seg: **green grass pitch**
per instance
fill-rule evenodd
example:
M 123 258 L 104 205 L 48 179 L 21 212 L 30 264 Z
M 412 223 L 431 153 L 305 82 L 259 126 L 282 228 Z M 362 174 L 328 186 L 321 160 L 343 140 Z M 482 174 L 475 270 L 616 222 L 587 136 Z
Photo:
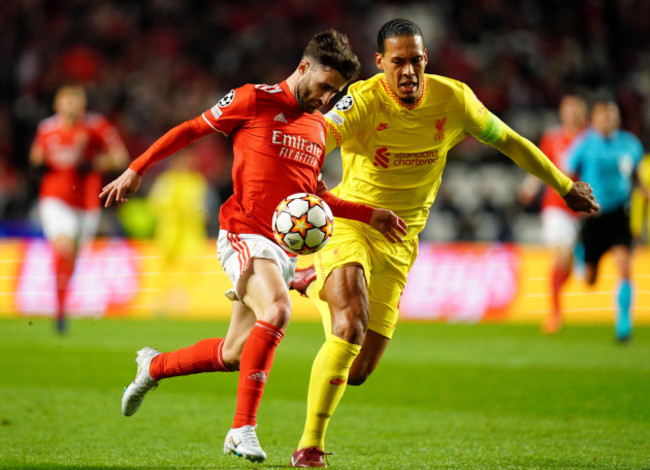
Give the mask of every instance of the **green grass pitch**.
M 331 469 L 650 469 L 650 327 L 638 327 L 630 345 L 615 344 L 612 326 L 569 326 L 557 337 L 543 337 L 536 325 L 462 325 L 407 323 L 399 325 L 392 343 L 376 373 L 362 387 L 349 387 L 330 425 L 327 442 Z M 148 396 L 137 414 L 127 419 L 120 412 L 121 393 L 135 374 L 135 350 L 149 344 L 165 351 L 188 345 L 204 337 L 224 335 L 227 324 L 215 321 L 139 320 L 72 320 L 70 334 L 59 338 L 47 319 L 0 319 L 0 468 L 44 469 L 195 469 L 286 468 L 302 430 L 309 368 L 322 339 L 320 324 L 293 322 L 279 348 L 259 414 L 258 434 L 269 459 L 261 466 L 222 454 L 223 439 L 230 426 L 235 406 L 236 374 L 204 374 L 166 380 Z

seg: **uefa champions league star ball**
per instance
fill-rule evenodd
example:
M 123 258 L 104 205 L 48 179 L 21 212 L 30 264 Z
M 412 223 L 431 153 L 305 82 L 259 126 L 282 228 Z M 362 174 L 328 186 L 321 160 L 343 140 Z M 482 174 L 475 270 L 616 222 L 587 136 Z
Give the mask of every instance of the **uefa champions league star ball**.
M 306 193 L 298 193 L 289 196 L 279 203 L 273 215 L 272 224 L 274 236 L 277 243 L 290 253 L 298 255 L 303 255 L 313 253 L 321 249 L 331 237 L 333 229 L 333 215 L 328 205 L 318 196 Z

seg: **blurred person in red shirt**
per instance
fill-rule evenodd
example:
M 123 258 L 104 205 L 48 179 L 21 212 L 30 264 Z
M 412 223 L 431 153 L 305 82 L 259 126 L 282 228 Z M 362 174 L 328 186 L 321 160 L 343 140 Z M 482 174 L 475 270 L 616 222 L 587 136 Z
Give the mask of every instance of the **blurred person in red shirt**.
M 577 214 L 571 211 L 561 197 L 538 179 L 528 174 L 522 185 L 519 195 L 520 201 L 525 205 L 530 205 L 544 187 L 541 204 L 542 237 L 545 244 L 554 249 L 554 260 L 550 275 L 551 299 L 552 307 L 542 326 L 542 331 L 547 334 L 557 333 L 561 329 L 562 323 L 561 302 L 560 297 L 562 288 L 571 274 L 574 257 L 574 250 L 579 228 L 579 220 Z M 548 129 L 541 137 L 539 147 L 559 169 L 564 169 L 569 149 L 587 126 L 587 104 L 581 96 L 567 93 L 560 101 L 559 110 L 560 123 Z
M 64 86 L 57 91 L 54 100 L 54 115 L 43 120 L 39 125 L 30 152 L 30 164 L 42 172 L 39 195 L 39 211 L 44 235 L 51 245 L 53 252 L 57 299 L 56 322 L 57 330 L 62 333 L 66 330 L 65 313 L 69 282 L 74 270 L 76 257 L 82 244 L 95 236 L 100 220 L 100 202 L 97 195 L 101 188 L 101 174 L 122 167 L 128 160 L 127 151 L 115 127 L 104 117 L 96 113 L 86 111 L 87 100 L 84 88 L 77 86 Z

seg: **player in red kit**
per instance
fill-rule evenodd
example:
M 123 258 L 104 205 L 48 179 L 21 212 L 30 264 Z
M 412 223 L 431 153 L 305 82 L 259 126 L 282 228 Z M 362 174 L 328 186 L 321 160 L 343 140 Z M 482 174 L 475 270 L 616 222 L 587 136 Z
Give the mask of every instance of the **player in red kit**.
M 101 172 L 121 168 L 128 160 L 127 151 L 116 129 L 101 115 L 86 111 L 86 96 L 83 88 L 76 86 L 65 86 L 58 91 L 53 102 L 56 114 L 40 122 L 30 153 L 30 164 L 45 171 L 40 184 L 39 207 L 43 231 L 53 250 L 57 297 L 56 325 L 59 332 L 65 331 L 65 303 L 69 282 L 74 270 L 76 256 L 81 245 L 95 235 L 100 219 L 100 203 L 96 196 L 101 187 Z
M 541 218 L 543 242 L 554 250 L 555 256 L 550 275 L 551 309 L 542 326 L 542 331 L 547 334 L 557 333 L 561 328 L 562 320 L 560 296 L 562 288 L 570 276 L 572 270 L 574 246 L 577 240 L 579 220 L 576 214 L 570 210 L 564 200 L 556 192 L 545 186 L 542 202 Z M 587 122 L 587 105 L 583 98 L 577 95 L 566 94 L 562 99 L 559 106 L 560 124 L 548 129 L 542 136 L 539 147 L 559 169 L 564 169 L 566 157 L 572 144 L 585 129 Z M 529 174 L 523 184 L 519 195 L 522 203 L 529 205 L 542 188 L 543 182 Z
M 310 41 L 296 70 L 282 83 L 275 85 L 246 85 L 232 90 L 214 106 L 197 117 L 174 128 L 157 141 L 117 179 L 104 187 L 100 197 L 106 197 L 105 205 L 126 201 L 126 197 L 138 189 L 142 173 L 151 165 L 201 137 L 218 132 L 232 137 L 234 158 L 233 167 L 233 194 L 221 207 L 219 218 L 218 259 L 234 285 L 226 294 L 233 302 L 231 322 L 225 338 L 206 339 L 186 348 L 164 353 L 148 347 L 138 351 L 138 370 L 134 382 L 123 392 L 122 411 L 127 417 L 136 412 L 148 390 L 156 387 L 160 379 L 202 372 L 226 372 L 239 370 L 237 404 L 233 424 L 224 441 L 224 452 L 255 461 L 263 461 L 266 457 L 256 436 L 256 415 L 273 360 L 275 350 L 284 335 L 291 309 L 288 287 L 294 276 L 296 258 L 288 254 L 273 241 L 271 225 L 272 215 L 277 204 L 288 195 L 301 192 L 317 193 L 329 204 L 336 216 L 364 221 L 393 241 L 398 241 L 406 231 L 404 222 L 391 211 L 343 201 L 328 193 L 318 180 L 325 156 L 326 127 L 323 115 L 317 111 L 358 74 L 360 65 L 345 36 L 333 29 L 314 36 Z

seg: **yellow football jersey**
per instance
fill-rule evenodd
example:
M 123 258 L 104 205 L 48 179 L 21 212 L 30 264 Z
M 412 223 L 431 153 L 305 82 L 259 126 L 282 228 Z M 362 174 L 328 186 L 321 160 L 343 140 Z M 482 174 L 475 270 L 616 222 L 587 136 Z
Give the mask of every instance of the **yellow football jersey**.
M 328 129 L 327 152 L 340 145 L 343 168 L 342 182 L 331 192 L 342 198 L 376 207 L 389 208 L 405 220 L 409 227 L 408 238 L 415 237 L 424 227 L 432 204 L 439 189 L 448 151 L 469 134 L 486 143 L 491 143 L 499 137 L 503 123 L 486 109 L 467 85 L 456 80 L 432 74 L 425 74 L 422 97 L 416 102 L 408 104 L 400 100 L 390 89 L 382 72 L 366 80 L 356 82 L 350 86 L 347 94 L 326 115 Z

